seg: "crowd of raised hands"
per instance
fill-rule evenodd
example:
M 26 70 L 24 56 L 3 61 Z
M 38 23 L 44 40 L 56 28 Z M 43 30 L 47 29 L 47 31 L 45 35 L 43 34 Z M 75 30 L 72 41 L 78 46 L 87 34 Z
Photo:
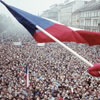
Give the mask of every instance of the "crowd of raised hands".
M 88 74 L 87 70 L 89 66 L 76 57 L 68 51 L 66 50 L 58 44 L 56 43 L 46 43 L 45 46 L 37 46 L 37 43 L 35 42 L 32 39 L 27 41 L 23 40 L 23 44 L 19 46 L 13 45 L 13 41 L 7 42 L 1 41 L 0 46 L 0 100 L 100 100 L 100 82 L 99 78 L 93 77 L 92 76 Z M 99 56 L 100 58 L 100 47 L 99 45 L 95 46 L 91 46 L 91 47 L 85 44 L 67 43 L 65 43 L 67 46 L 74 50 L 83 57 L 93 64 L 95 63 L 99 63 L 100 61 Z M 25 86 L 25 82 L 24 77 L 26 64 L 28 64 L 29 70 L 29 75 L 30 85 L 27 89 Z

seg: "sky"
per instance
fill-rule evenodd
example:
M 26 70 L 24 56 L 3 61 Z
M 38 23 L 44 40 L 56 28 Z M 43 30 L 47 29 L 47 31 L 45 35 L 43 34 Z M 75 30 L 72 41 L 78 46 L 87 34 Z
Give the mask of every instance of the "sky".
M 2 0 L 4 1 L 8 4 L 14 6 L 23 10 L 25 10 L 34 14 L 41 14 L 43 11 L 48 9 L 51 5 L 56 4 L 62 3 L 66 0 Z M 4 6 L 0 3 L 0 12 L 3 13 L 7 13 L 7 11 Z

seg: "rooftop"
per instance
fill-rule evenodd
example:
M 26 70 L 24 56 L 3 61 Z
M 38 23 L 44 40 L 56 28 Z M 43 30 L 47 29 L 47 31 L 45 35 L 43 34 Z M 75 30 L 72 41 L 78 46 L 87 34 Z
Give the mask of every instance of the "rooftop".
M 100 2 L 96 2 L 94 3 L 90 3 L 86 4 L 82 7 L 74 12 L 75 13 L 77 13 L 87 11 L 100 10 Z

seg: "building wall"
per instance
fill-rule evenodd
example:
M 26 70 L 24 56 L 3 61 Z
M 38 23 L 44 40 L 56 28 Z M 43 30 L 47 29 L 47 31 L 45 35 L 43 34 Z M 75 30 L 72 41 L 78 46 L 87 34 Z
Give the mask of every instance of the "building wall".
M 40 16 L 45 17 L 61 22 L 60 23 L 64 24 L 68 26 L 71 26 L 79 28 L 86 29 L 92 31 L 100 31 L 100 9 L 96 10 L 88 11 L 81 11 L 76 13 L 77 9 L 80 9 L 80 7 L 84 7 L 82 6 L 86 4 L 84 3 L 88 3 L 90 5 L 97 2 L 95 1 L 97 0 L 93 0 L 89 2 L 85 2 L 84 0 L 78 0 L 72 1 L 74 0 L 70 1 L 72 0 L 67 0 L 62 4 L 58 5 L 54 5 L 50 7 L 51 8 L 43 12 L 44 13 Z
M 67 6 L 69 7 L 64 6 L 59 12 L 59 17 L 61 18 L 57 18 L 61 20 L 57 20 L 63 24 L 67 25 L 71 24 L 71 16 L 72 10 L 72 6 Z
M 73 1 L 68 0 L 66 1 L 65 2 L 64 6 L 60 9 L 59 13 L 59 17 L 61 18 L 57 18 L 61 20 L 57 20 L 60 22 L 68 26 L 72 26 L 72 13 L 76 10 L 83 6 L 85 2 L 81 0 L 77 0 Z
M 95 10 L 93 11 L 86 11 L 77 13 L 73 13 L 72 18 L 73 22 L 72 20 L 73 23 L 72 24 L 73 27 L 76 27 L 88 30 L 98 32 L 100 31 L 100 10 Z M 78 23 L 77 21 L 78 19 Z
M 54 5 L 49 9 L 43 12 L 44 13 L 40 16 L 45 17 L 58 21 L 63 24 L 70 26 L 72 25 L 72 14 L 75 10 L 80 8 L 80 7 L 84 5 L 84 1 L 80 0 L 74 0 L 76 1 L 72 0 L 73 1 L 69 0 L 67 0 L 62 4 L 58 5 Z
M 41 16 L 44 17 L 58 21 L 58 17 L 59 9 L 58 5 L 53 5 L 50 7 L 51 8 L 47 10 L 42 13 Z

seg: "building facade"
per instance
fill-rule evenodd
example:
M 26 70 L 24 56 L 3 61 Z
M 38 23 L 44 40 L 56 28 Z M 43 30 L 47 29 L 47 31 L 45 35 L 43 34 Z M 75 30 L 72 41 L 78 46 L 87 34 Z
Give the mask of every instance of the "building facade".
M 50 9 L 47 10 L 43 12 L 44 13 L 40 16 L 44 17 L 58 21 L 63 24 L 67 25 L 68 26 L 72 26 L 78 28 L 80 28 L 92 31 L 100 32 L 100 0 L 93 0 L 89 1 L 81 0 L 64 0 L 66 1 L 62 4 L 57 5 L 57 4 L 51 6 Z
M 53 5 L 50 7 L 51 8 L 47 10 L 42 13 L 41 16 L 44 17 L 58 21 L 58 16 L 59 10 L 61 5 L 54 4 L 56 5 Z
M 91 2 L 87 4 L 80 9 L 76 10 L 78 11 L 73 12 L 72 17 L 72 26 L 75 27 L 85 29 L 91 31 L 100 32 L 100 2 L 99 1 L 97 2 Z
M 58 21 L 68 26 L 72 26 L 72 13 L 84 5 L 85 2 L 81 0 L 66 0 L 64 3 L 63 7 L 61 8 L 59 12 L 59 17 L 58 15 L 59 19 L 58 17 L 59 20 Z
M 41 16 L 44 17 L 52 19 L 58 21 L 63 24 L 70 26 L 71 26 L 72 22 L 72 18 L 70 17 L 72 17 L 72 13 L 76 10 L 80 8 L 80 7 L 84 5 L 84 1 L 82 0 L 66 0 L 63 4 L 59 4 L 59 5 L 56 4 L 50 7 L 51 8 L 43 12 Z

